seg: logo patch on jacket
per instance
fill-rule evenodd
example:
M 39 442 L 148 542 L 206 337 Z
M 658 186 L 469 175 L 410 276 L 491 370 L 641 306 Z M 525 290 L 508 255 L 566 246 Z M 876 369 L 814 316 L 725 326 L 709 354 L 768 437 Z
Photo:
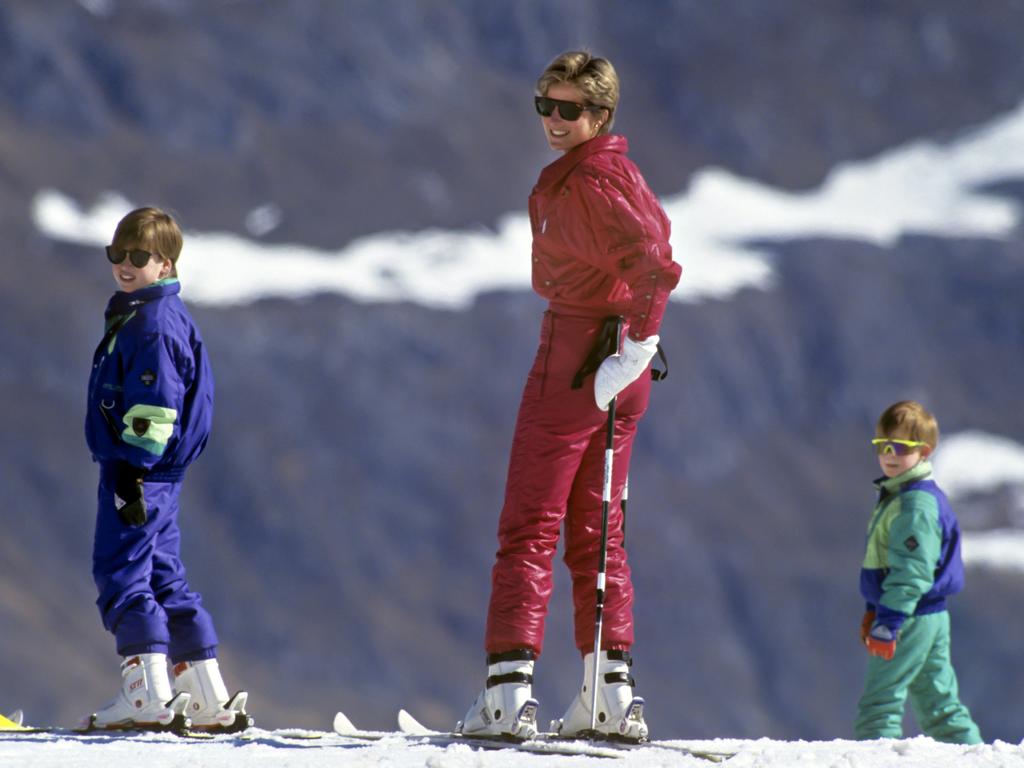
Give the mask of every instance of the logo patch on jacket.
M 139 437 L 144 436 L 148 430 L 150 425 L 150 420 L 137 417 L 132 419 L 132 428 L 135 434 Z
M 918 548 L 919 544 L 914 536 L 910 536 L 909 538 L 905 540 L 904 545 L 908 551 L 913 552 Z
M 156 374 L 152 371 L 147 369 L 140 375 L 140 379 L 145 386 L 151 386 L 156 380 Z

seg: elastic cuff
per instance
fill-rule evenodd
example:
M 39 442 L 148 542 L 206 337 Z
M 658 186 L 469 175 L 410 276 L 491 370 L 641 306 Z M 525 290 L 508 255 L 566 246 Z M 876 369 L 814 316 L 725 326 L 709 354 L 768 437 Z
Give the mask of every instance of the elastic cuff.
M 118 647 L 117 651 L 119 656 L 128 657 L 148 653 L 160 653 L 166 655 L 168 651 L 168 645 L 165 643 L 130 644 Z
M 895 633 L 900 629 L 908 617 L 908 615 L 896 610 L 888 608 L 880 603 L 876 608 L 875 623 L 883 625 L 887 627 Z
M 172 657 L 170 661 L 174 664 L 184 662 L 193 662 L 217 658 L 217 646 L 210 647 L 184 653 Z

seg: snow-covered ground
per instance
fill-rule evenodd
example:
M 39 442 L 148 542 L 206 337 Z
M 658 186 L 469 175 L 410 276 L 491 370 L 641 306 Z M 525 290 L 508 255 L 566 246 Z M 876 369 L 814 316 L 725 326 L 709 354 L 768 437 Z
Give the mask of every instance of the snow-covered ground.
M 407 741 L 398 737 L 378 742 L 358 742 L 327 733 L 315 741 L 284 738 L 283 733 L 254 730 L 252 740 L 243 741 L 222 736 L 208 742 L 184 741 L 173 736 L 151 734 L 132 737 L 34 735 L 13 737 L 0 734 L 0 767 L 9 768 L 228 768 L 300 768 L 382 766 L 390 768 L 504 768 L 512 766 L 622 766 L 626 768 L 660 768 L 715 765 L 708 761 L 653 747 L 622 753 L 621 759 L 532 755 L 509 750 L 475 751 L 464 745 L 441 747 Z M 722 765 L 732 768 L 800 768 L 813 766 L 855 768 L 1024 768 L 1024 746 L 1002 742 L 972 747 L 940 744 L 925 737 L 895 741 L 856 742 L 839 740 L 828 742 L 789 742 L 758 740 L 677 741 L 671 743 L 697 748 L 738 753 Z
M 1024 176 L 1024 105 L 946 145 L 922 140 L 889 150 L 869 160 L 838 165 L 818 189 L 799 194 L 775 189 L 715 167 L 697 172 L 686 191 L 662 200 L 673 225 L 672 244 L 686 272 L 673 298 L 684 301 L 726 297 L 745 287 L 769 289 L 773 277 L 769 258 L 747 243 L 761 240 L 826 237 L 862 240 L 888 246 L 907 233 L 1001 238 L 1018 226 L 1022 213 L 1015 202 L 978 192 L 986 184 Z M 455 310 L 468 307 L 481 292 L 499 289 L 529 289 L 530 228 L 525 212 L 502 216 L 495 229 L 454 230 L 430 229 L 418 232 L 383 232 L 360 238 L 333 252 L 301 245 L 270 245 L 234 234 L 188 231 L 180 269 L 189 300 L 216 304 L 245 303 L 264 297 L 298 297 L 317 292 L 335 292 L 363 302 L 411 301 L 428 306 Z M 42 190 L 34 200 L 34 222 L 41 233 L 52 238 L 96 247 L 108 243 L 118 219 L 135 206 L 113 191 L 86 209 L 56 190 Z M 256 236 L 272 231 L 287 213 L 271 201 L 250 212 L 245 226 Z

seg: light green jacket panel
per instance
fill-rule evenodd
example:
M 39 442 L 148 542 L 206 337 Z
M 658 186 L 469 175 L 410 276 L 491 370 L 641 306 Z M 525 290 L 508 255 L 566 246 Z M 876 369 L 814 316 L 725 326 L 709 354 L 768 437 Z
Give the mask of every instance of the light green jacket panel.
M 872 602 L 906 615 L 913 615 L 920 599 L 931 590 L 942 549 L 943 532 L 939 519 L 939 507 L 934 495 L 924 490 L 900 491 L 904 484 L 931 478 L 931 464 L 923 461 L 902 475 L 884 480 L 878 485 L 885 495 L 876 506 L 868 527 L 868 536 L 861 583 L 867 585 L 868 591 L 879 595 L 864 595 Z
M 932 589 L 941 551 L 942 537 L 938 505 L 933 495 L 925 491 L 911 491 L 901 495 L 893 506 L 899 506 L 889 525 L 887 551 L 889 572 L 882 584 L 883 592 L 880 604 L 908 615 L 913 614 L 920 599 Z

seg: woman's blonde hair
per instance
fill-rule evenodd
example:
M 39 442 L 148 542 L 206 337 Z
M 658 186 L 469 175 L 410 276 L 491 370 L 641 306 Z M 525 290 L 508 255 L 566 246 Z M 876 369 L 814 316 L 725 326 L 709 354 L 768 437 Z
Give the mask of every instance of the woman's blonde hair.
M 908 439 L 925 443 L 934 450 L 938 444 L 939 432 L 936 418 L 917 401 L 906 400 L 895 403 L 887 408 L 880 417 L 876 426 L 876 437 Z
M 170 262 L 172 266 L 171 275 L 177 276 L 176 266 L 183 244 L 183 236 L 178 224 L 171 215 L 155 207 L 145 207 L 136 209 L 125 215 L 117 225 L 112 242 L 115 247 L 120 248 L 138 247 L 155 253 Z
M 608 112 L 608 119 L 602 123 L 599 134 L 608 133 L 611 129 L 620 94 L 619 79 L 613 66 L 608 59 L 593 56 L 589 51 L 568 51 L 555 58 L 547 67 L 538 79 L 536 87 L 538 95 L 545 96 L 549 88 L 556 83 L 568 83 L 579 89 L 588 103 L 605 108 Z

